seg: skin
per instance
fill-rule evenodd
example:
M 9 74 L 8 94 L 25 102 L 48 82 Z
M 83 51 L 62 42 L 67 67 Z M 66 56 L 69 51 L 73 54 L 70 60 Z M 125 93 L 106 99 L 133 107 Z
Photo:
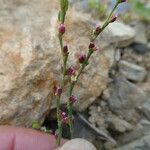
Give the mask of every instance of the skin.
M 56 141 L 54 137 L 54 136 L 43 133 L 35 130 L 23 128 L 18 127 L 4 126 L 0 126 L 0 150 L 56 150 Z
M 55 137 L 52 135 L 46 134 L 42 132 L 37 131 L 32 129 L 23 128 L 19 127 L 7 126 L 0 126 L 0 150 L 96 150 L 92 144 L 85 140 L 81 139 L 75 139 L 68 141 L 62 140 L 62 145 L 61 147 L 57 147 Z

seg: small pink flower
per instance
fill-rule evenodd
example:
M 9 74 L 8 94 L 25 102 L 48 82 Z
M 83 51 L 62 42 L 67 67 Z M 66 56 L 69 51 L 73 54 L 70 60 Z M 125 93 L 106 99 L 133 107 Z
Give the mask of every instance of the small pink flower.
M 86 55 L 82 53 L 79 55 L 79 61 L 81 64 L 85 62 L 86 58 Z
M 68 46 L 66 44 L 63 48 L 63 52 L 66 56 L 67 55 L 69 54 L 68 50 Z
M 89 49 L 93 51 L 97 51 L 98 49 L 96 45 L 92 42 L 91 42 L 89 46 Z
M 73 95 L 71 96 L 70 96 L 69 100 L 71 104 L 73 104 L 77 101 L 77 97 Z
M 59 27 L 59 32 L 62 36 L 65 32 L 65 25 L 63 24 L 62 23 Z
M 54 95 L 59 96 L 62 94 L 62 88 L 58 86 L 54 86 L 53 91 L 54 89 Z
M 61 117 L 63 118 L 67 116 L 68 115 L 64 112 L 61 112 Z
M 110 23 L 112 23 L 116 21 L 117 19 L 117 15 L 113 15 L 109 22 Z
M 94 34 L 96 34 L 96 35 L 100 33 L 101 29 L 100 25 L 99 27 L 98 25 L 95 30 Z
M 69 120 L 67 114 L 65 112 L 61 112 L 61 119 L 64 124 L 67 124 Z
M 72 66 L 70 66 L 67 71 L 67 74 L 71 76 L 75 76 L 76 72 L 75 68 Z
M 95 45 L 92 41 L 89 45 L 89 49 L 91 49 L 95 47 Z

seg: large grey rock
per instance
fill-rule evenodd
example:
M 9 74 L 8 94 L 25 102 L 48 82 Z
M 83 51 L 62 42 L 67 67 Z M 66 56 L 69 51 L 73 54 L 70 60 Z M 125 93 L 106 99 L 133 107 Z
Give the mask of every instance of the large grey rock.
M 142 82 L 145 78 L 147 74 L 147 70 L 146 72 L 145 68 L 142 67 L 135 64 L 130 63 L 126 61 L 120 61 L 119 66 L 119 71 L 128 79 L 135 82 Z
M 126 119 L 126 121 L 137 122 L 139 118 L 139 115 L 137 111 L 136 110 L 137 107 L 141 106 L 144 102 L 148 100 L 148 98 L 144 92 L 139 88 L 135 85 L 131 83 L 124 78 L 119 76 L 120 77 L 116 77 L 114 81 L 105 92 L 104 92 L 106 96 L 104 96 L 108 102 L 110 109 L 114 112 Z

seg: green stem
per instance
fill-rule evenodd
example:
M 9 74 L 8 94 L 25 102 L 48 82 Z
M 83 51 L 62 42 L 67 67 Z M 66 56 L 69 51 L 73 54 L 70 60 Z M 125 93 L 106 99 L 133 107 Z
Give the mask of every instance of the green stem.
M 60 105 L 60 97 L 57 96 L 57 115 L 58 129 L 58 133 L 57 144 L 59 147 L 61 143 L 62 133 L 62 125 L 61 118 Z
M 67 105 L 69 120 L 70 134 L 70 137 L 72 140 L 73 136 L 73 112 L 72 105 L 68 99 Z M 73 84 L 70 84 L 69 89 L 69 98 L 72 94 L 72 92 L 74 85 Z
M 90 58 L 93 52 L 94 51 L 89 50 L 88 53 L 86 60 L 82 65 L 81 68 L 80 68 L 76 78 L 76 81 L 74 82 L 70 82 L 69 93 L 69 97 L 72 95 L 74 87 L 78 80 L 84 69 L 87 65 Z M 72 109 L 73 111 L 71 103 L 68 101 L 67 105 L 69 118 L 69 124 L 70 128 L 71 140 L 73 137 L 73 116 Z M 100 32 L 90 41 L 93 42 L 94 42 L 100 33 L 109 25 L 109 21 L 114 11 L 118 5 L 118 2 L 117 2 L 114 7 L 110 13 L 110 14 L 103 25 Z
M 101 33 L 102 33 L 105 28 L 109 25 L 109 21 L 113 14 L 113 13 L 119 4 L 117 1 L 113 8 L 108 17 L 104 23 L 99 33 L 92 38 L 94 39 L 91 39 L 91 43 L 92 41 L 93 43 L 100 34 Z
M 61 113 L 61 103 L 60 105 L 61 96 L 57 97 L 57 117 L 58 129 L 58 133 L 57 144 L 59 147 L 61 143 L 62 133 L 62 128 Z M 68 55 L 64 55 L 63 50 L 63 36 L 59 34 L 58 36 L 60 45 L 62 58 L 63 62 L 63 75 L 61 83 L 61 88 L 63 89 L 65 82 L 65 78 L 67 66 Z M 65 17 L 66 13 L 64 13 L 62 18 L 61 23 L 64 23 L 65 19 Z

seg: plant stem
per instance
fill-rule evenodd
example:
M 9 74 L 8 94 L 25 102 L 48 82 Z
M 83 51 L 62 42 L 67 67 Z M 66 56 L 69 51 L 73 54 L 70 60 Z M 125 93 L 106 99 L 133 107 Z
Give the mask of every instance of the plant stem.
M 65 78 L 67 66 L 68 55 L 64 55 L 63 48 L 64 44 L 63 43 L 63 35 L 59 34 L 58 35 L 60 45 L 62 58 L 63 62 L 63 74 L 61 82 L 61 85 L 60 85 L 62 89 L 63 89 L 65 82 Z M 61 143 L 62 133 L 62 128 L 61 113 L 61 103 L 60 105 L 61 96 L 57 96 L 57 116 L 58 130 L 58 134 L 57 143 L 59 147 Z M 61 23 L 63 24 L 65 20 L 66 12 L 62 10 L 63 14 L 61 19 Z
M 68 99 L 67 106 L 68 111 L 69 121 L 70 135 L 71 140 L 73 137 L 73 114 L 72 105 Z M 69 89 L 69 98 L 72 94 L 72 92 L 74 85 L 74 84 L 70 84 Z
M 72 82 L 70 82 L 69 91 L 69 97 L 72 95 L 74 87 L 78 80 L 84 69 L 87 65 L 90 58 L 93 52 L 94 51 L 89 50 L 87 56 L 86 60 L 82 65 L 80 68 L 76 78 L 76 81 Z M 72 106 L 69 100 L 68 99 L 67 108 L 68 108 L 69 122 L 70 129 L 71 139 L 73 138 L 73 119 Z M 108 17 L 102 27 L 100 32 L 90 41 L 93 42 L 96 40 L 96 39 L 105 28 L 109 25 L 109 21 L 112 15 L 119 3 L 117 1 L 114 7 L 110 13 Z
M 109 25 L 109 21 L 113 14 L 115 10 L 119 4 L 117 1 L 113 8 L 108 17 L 104 23 L 99 33 L 92 38 L 91 41 L 92 42 L 94 42 L 96 39 L 105 28 Z
M 57 117 L 58 129 L 58 133 L 57 144 L 59 147 L 61 143 L 62 133 L 62 125 L 61 118 L 60 105 L 60 96 L 57 96 L 56 100 L 57 98 Z

